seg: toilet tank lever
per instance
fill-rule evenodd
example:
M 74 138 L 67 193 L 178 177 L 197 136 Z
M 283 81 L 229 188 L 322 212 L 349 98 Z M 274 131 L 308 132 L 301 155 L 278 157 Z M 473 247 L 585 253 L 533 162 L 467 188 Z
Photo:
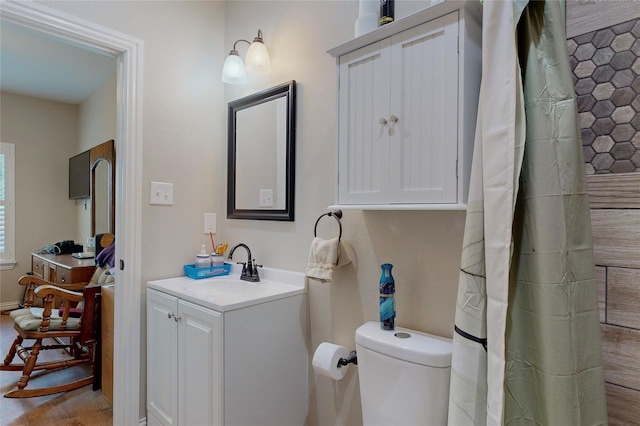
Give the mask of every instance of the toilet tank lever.
M 351 363 L 352 363 L 357 366 L 357 354 L 355 350 L 350 352 L 349 356 L 346 358 L 340 358 L 338 361 L 338 367 L 342 366 L 346 366 Z

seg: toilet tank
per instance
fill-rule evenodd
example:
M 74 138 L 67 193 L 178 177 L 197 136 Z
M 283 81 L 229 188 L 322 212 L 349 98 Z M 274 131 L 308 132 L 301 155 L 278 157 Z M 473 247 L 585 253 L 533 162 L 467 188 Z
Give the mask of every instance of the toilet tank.
M 364 426 L 377 425 L 409 425 L 413 426 L 420 425 L 429 426 L 446 425 L 447 421 L 452 344 L 451 339 L 430 335 L 412 330 L 400 328 L 390 331 L 381 329 L 378 322 L 367 322 L 356 330 L 356 342 L 363 422 Z

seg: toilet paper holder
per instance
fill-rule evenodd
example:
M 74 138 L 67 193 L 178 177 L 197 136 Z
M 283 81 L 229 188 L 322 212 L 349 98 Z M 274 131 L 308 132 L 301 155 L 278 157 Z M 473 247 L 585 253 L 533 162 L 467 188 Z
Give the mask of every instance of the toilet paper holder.
M 339 358 L 337 367 L 346 366 L 351 363 L 352 363 L 357 366 L 357 354 L 355 350 L 350 352 L 349 356 L 346 358 Z

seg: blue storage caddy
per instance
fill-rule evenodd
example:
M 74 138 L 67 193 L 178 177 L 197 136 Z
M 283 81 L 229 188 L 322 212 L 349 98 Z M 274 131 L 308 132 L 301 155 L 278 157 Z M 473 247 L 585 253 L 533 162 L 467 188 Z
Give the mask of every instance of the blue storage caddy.
M 232 265 L 229 263 L 224 263 L 223 265 L 200 268 L 195 268 L 195 264 L 185 265 L 184 266 L 185 275 L 190 278 L 195 279 L 201 279 L 214 277 L 219 276 L 229 275 Z

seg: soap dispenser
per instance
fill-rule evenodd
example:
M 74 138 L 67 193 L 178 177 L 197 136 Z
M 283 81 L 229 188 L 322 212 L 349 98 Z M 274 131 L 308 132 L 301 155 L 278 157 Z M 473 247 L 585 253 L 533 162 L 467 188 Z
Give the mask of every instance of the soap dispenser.
M 199 253 L 196 255 L 195 268 L 199 268 L 210 267 L 211 265 L 211 259 L 209 255 L 206 250 L 205 245 L 203 244 Z

